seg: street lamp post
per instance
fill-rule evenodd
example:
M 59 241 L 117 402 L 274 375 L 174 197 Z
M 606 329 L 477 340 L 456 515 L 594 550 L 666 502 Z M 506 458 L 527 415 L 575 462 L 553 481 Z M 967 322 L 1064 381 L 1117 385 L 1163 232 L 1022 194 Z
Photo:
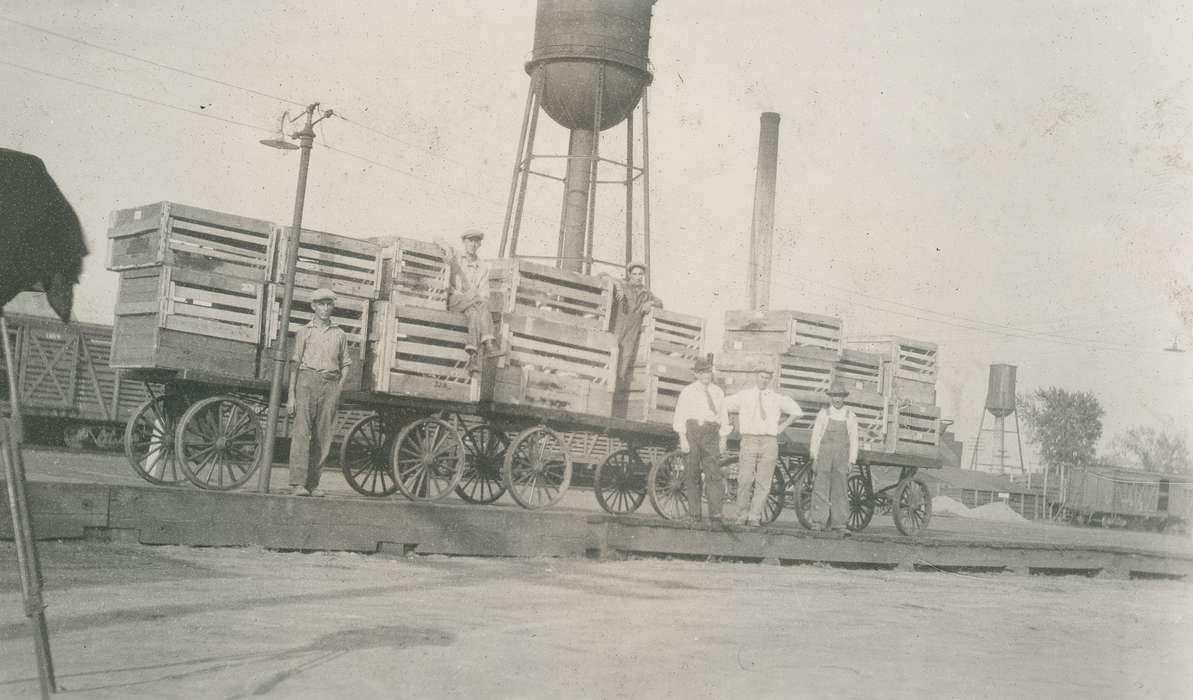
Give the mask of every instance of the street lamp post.
M 282 383 L 287 365 L 286 341 L 289 327 L 294 287 L 295 270 L 297 262 L 310 157 L 315 135 L 313 125 L 333 115 L 333 110 L 325 110 L 318 119 L 313 119 L 320 103 L 313 103 L 305 109 L 306 122 L 303 129 L 291 137 L 298 140 L 301 153 L 291 232 L 287 240 L 284 262 L 284 281 L 279 323 L 273 344 L 272 359 L 273 363 L 268 410 L 266 421 L 264 441 L 258 477 L 258 491 L 268 494 L 280 408 Z M 294 150 L 296 146 L 280 138 L 260 141 L 265 145 L 286 150 Z

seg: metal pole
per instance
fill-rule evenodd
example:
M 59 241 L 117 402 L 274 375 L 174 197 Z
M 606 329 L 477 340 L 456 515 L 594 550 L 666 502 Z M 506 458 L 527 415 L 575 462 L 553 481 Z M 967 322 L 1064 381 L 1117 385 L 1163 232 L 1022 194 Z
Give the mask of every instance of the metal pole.
M 624 257 L 627 268 L 633 261 L 633 142 L 634 137 L 633 120 L 633 112 L 631 111 L 626 118 L 626 207 L 625 253 Z
M 605 78 L 605 66 L 602 62 L 598 67 L 597 86 L 594 109 L 593 136 L 589 166 L 590 170 L 588 198 L 587 204 L 588 208 L 585 230 L 585 239 L 583 273 L 591 274 L 595 232 L 596 197 L 598 188 L 597 182 L 599 173 L 599 144 L 602 125 L 603 97 Z
M 273 368 L 263 448 L 258 477 L 258 492 L 268 493 L 274 452 L 274 445 L 280 406 L 282 384 L 287 364 L 286 342 L 291 314 L 291 305 L 293 298 L 295 272 L 298 254 L 310 157 L 315 135 L 313 129 L 312 117 L 318 103 L 308 106 L 306 113 L 306 124 L 303 130 L 297 133 L 301 153 L 292 227 L 287 243 L 284 268 L 285 278 L 280 320 L 274 340 L 273 355 Z
M 530 112 L 534 99 L 534 82 L 532 78 L 530 89 L 528 91 L 520 135 L 510 187 L 498 257 L 505 257 L 514 205 L 518 188 L 519 174 L 523 164 L 523 155 L 526 145 L 527 134 L 530 118 Z M 529 167 L 527 163 L 525 167 Z
M 1026 472 L 1027 471 L 1023 456 L 1022 443 L 1017 410 L 1014 412 L 1016 428 L 1016 435 L 1020 466 L 1022 471 Z
M 531 163 L 533 158 L 534 145 L 537 125 L 542 85 L 541 71 L 536 71 L 531 83 L 531 94 L 534 99 L 534 103 L 530 110 L 530 121 L 525 152 L 525 161 L 521 175 L 518 198 L 513 221 L 513 227 L 509 244 L 509 257 L 515 257 L 516 253 Z
M 650 225 L 650 197 L 649 174 L 649 138 L 648 115 L 648 100 L 649 88 L 644 86 L 641 100 L 643 153 L 642 159 L 643 197 L 644 214 L 643 218 L 644 236 L 644 249 L 643 262 L 646 267 L 645 274 L 645 283 L 648 289 L 651 283 L 651 248 Z
M 13 526 L 25 615 L 30 619 L 34 641 L 34 648 L 42 698 L 47 698 L 57 690 L 42 595 L 42 577 L 34 539 L 25 486 L 25 476 L 21 452 L 22 430 L 19 400 L 19 387 L 16 382 L 15 357 L 10 344 L 6 319 L 0 309 L 0 340 L 2 344 L 10 393 L 11 418 L 0 421 L 0 437 L 8 503 Z

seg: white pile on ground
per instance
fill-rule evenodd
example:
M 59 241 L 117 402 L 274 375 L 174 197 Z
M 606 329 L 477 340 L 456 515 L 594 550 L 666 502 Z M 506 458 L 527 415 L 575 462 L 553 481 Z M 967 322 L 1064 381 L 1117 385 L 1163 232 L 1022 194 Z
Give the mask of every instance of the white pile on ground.
M 946 495 L 938 495 L 932 499 L 932 513 L 935 515 L 952 515 L 964 517 L 968 517 L 970 510 L 966 505 Z
M 986 520 L 1008 522 L 1024 522 L 1027 520 L 1012 509 L 1003 501 L 996 501 L 969 510 L 967 517 Z

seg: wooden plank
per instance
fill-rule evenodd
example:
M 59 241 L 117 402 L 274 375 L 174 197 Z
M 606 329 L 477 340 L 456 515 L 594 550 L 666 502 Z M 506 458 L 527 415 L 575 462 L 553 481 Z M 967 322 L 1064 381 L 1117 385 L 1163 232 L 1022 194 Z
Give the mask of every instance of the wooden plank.
M 791 347 L 786 333 L 769 331 L 750 331 L 729 329 L 724 332 L 723 350 L 728 351 L 743 352 L 759 352 L 777 354 L 785 352 Z

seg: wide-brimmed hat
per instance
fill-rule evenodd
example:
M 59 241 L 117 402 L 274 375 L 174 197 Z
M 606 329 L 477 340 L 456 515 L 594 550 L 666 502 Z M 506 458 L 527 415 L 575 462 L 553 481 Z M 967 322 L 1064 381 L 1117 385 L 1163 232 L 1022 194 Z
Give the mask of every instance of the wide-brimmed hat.
M 694 365 L 693 370 L 696 373 L 713 371 L 713 362 L 706 357 L 696 358 Z
M 827 396 L 848 396 L 849 392 L 844 383 L 840 381 L 833 381 L 827 392 Z
M 330 288 L 323 287 L 318 289 L 312 294 L 311 299 L 312 302 L 325 300 L 336 301 L 336 293 Z
M 461 234 L 461 239 L 464 240 L 474 239 L 483 240 L 485 235 L 482 231 L 474 229 L 470 229 Z

